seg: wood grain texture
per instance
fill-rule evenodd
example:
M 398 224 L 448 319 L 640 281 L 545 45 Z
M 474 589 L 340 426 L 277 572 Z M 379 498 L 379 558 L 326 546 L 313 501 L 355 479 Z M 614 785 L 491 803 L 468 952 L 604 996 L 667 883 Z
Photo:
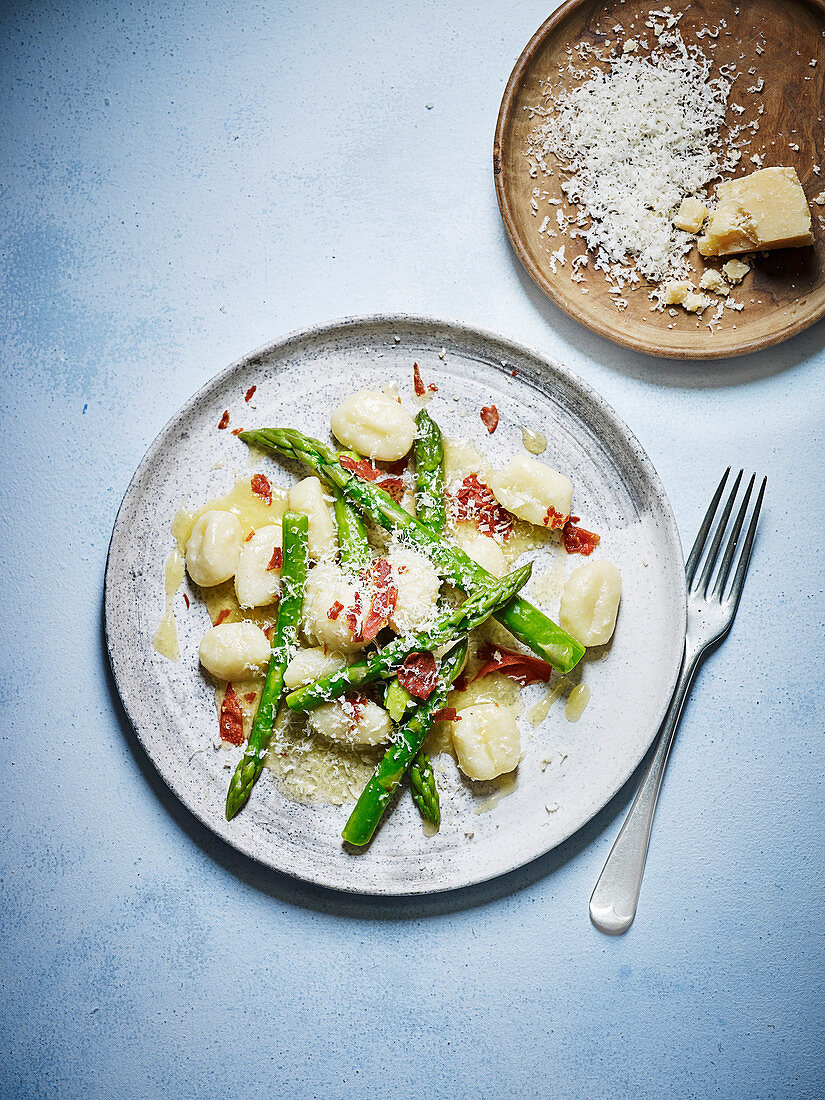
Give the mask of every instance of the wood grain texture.
M 778 250 L 757 259 L 751 272 L 732 294 L 746 305 L 740 313 L 726 310 L 720 327 L 712 335 L 707 325 L 713 310 L 707 309 L 703 320 L 680 309 L 673 315 L 651 311 L 646 282 L 627 296 L 630 305 L 623 313 L 616 309 L 603 276 L 591 271 L 585 284 L 572 283 L 570 261 L 584 246 L 561 235 L 546 242 L 537 231 L 545 213 L 554 214 L 550 205 L 535 215 L 530 202 L 536 185 L 561 201 L 565 213 L 573 210 L 561 194 L 559 173 L 531 179 L 523 152 L 532 127 L 528 109 L 542 102 L 541 80 L 551 80 L 555 88 L 566 85 L 567 47 L 583 40 L 596 45 L 617 41 L 613 27 L 618 23 L 638 37 L 654 4 L 637 0 L 569 0 L 540 27 L 519 58 L 504 93 L 495 133 L 493 167 L 499 206 L 510 240 L 524 267 L 547 296 L 581 324 L 618 343 L 646 353 L 674 358 L 703 359 L 735 356 L 776 344 L 798 333 L 825 315 L 825 227 L 825 206 L 812 205 L 815 245 L 809 248 Z M 760 128 L 744 153 L 735 175 L 745 175 L 756 169 L 749 154 L 760 153 L 765 165 L 795 166 L 809 202 L 825 188 L 825 0 L 741 0 L 738 5 L 725 0 L 697 0 L 683 7 L 673 4 L 673 12 L 684 12 L 678 28 L 687 44 L 699 42 L 717 67 L 733 60 L 742 74 L 735 82 L 729 100 L 747 108 L 738 121 L 759 118 Z M 567 263 L 553 274 L 549 253 L 565 242 Z M 697 37 L 697 32 L 722 20 L 728 24 L 716 40 Z M 704 265 L 694 246 L 689 260 L 697 281 Z M 760 76 L 765 82 L 761 96 L 746 91 Z M 765 113 L 756 114 L 761 101 Z

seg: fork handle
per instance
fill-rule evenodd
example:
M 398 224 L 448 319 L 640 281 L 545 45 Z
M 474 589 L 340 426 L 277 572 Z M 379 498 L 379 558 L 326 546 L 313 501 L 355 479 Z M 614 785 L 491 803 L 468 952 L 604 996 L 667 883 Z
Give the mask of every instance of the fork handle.
M 623 825 L 616 839 L 592 894 L 589 905 L 591 919 L 596 927 L 607 934 L 618 935 L 627 931 L 635 917 L 654 815 L 670 751 L 686 697 L 699 662 L 700 652 L 685 655 L 675 690 L 658 736 L 655 751 Z

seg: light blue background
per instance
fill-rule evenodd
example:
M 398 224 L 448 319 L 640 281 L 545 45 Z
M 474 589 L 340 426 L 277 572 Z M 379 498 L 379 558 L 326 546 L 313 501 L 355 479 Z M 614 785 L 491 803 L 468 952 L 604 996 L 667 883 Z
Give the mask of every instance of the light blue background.
M 775 349 L 740 360 L 690 365 L 640 357 L 588 333 L 548 303 L 518 267 L 498 215 L 491 174 L 492 129 L 511 65 L 550 7 L 535 0 L 434 3 L 73 2 L 5 3 L 0 24 L 2 91 L 2 545 L 5 570 L 2 707 L 2 1095 L 10 1097 L 674 1097 L 823 1097 L 823 586 L 822 582 L 824 324 Z M 590 926 L 586 903 L 633 792 L 630 784 L 581 834 L 539 863 L 482 888 L 432 900 L 385 902 L 337 896 L 259 869 L 210 836 L 167 792 L 130 732 L 108 676 L 101 627 L 102 576 L 117 503 L 149 442 L 192 391 L 239 355 L 287 331 L 340 316 L 384 310 L 435 314 L 498 330 L 558 358 L 598 388 L 637 434 L 662 476 L 686 542 L 691 541 L 710 491 L 728 462 L 768 473 L 769 493 L 744 599 L 731 637 L 700 673 L 672 757 L 656 822 L 638 918 L 628 936 L 609 940 Z

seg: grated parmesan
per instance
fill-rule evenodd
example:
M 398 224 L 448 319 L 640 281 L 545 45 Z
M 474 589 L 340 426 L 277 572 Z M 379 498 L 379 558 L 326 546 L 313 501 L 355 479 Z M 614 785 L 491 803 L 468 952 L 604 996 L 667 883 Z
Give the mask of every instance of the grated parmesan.
M 682 198 L 700 192 L 721 170 L 718 147 L 732 81 L 722 76 L 710 79 L 711 63 L 699 46 L 686 46 L 677 29 L 661 33 L 658 46 L 648 57 L 630 51 L 608 59 L 608 70 L 593 69 L 583 85 L 552 97 L 554 109 L 536 108 L 542 120 L 529 136 L 526 154 L 546 174 L 553 172 L 547 160 L 554 156 L 569 176 L 561 185 L 569 200 L 580 209 L 583 241 L 595 258 L 594 266 L 610 274 L 615 265 L 635 264 L 636 270 L 654 284 L 685 275 L 692 238 L 671 224 Z M 634 280 L 626 274 L 617 284 Z

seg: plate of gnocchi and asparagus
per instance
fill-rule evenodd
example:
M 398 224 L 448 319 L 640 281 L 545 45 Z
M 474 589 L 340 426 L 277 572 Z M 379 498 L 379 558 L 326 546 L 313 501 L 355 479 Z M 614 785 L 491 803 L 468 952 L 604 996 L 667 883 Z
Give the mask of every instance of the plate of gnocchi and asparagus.
M 601 397 L 559 364 L 492 334 L 432 319 L 397 316 L 347 320 L 286 337 L 238 361 L 206 385 L 167 425 L 137 470 L 117 517 L 107 565 L 104 615 L 111 664 L 124 707 L 149 757 L 182 803 L 228 843 L 274 869 L 333 888 L 369 894 L 413 894 L 458 888 L 503 874 L 555 848 L 601 809 L 632 774 L 655 735 L 679 669 L 684 637 L 684 578 L 678 534 L 660 481 L 639 444 Z

